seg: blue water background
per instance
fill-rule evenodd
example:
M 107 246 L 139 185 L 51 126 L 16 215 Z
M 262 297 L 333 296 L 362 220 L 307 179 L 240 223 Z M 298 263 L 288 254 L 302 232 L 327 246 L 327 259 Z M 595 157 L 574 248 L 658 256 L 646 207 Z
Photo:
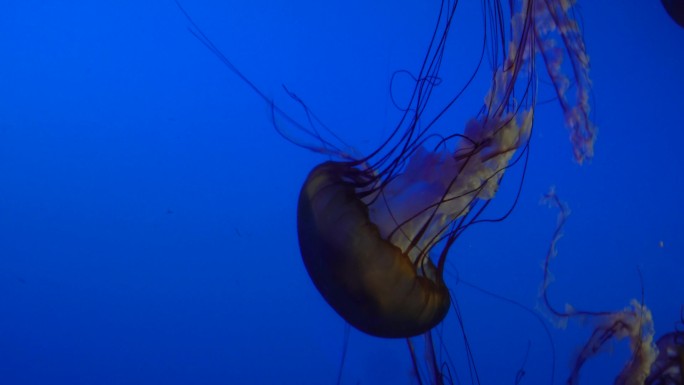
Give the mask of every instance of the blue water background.
M 5 2 L 0 13 L 0 384 L 336 384 L 346 325 L 323 300 L 310 281 L 300 259 L 295 228 L 296 198 L 308 171 L 327 157 L 296 147 L 279 136 L 272 125 L 269 107 L 188 32 L 187 22 L 172 1 L 26 2 Z M 657 334 L 673 330 L 684 301 L 684 170 L 684 31 L 668 18 L 658 1 L 585 1 L 580 7 L 592 66 L 594 119 L 600 130 L 594 159 L 581 166 L 574 161 L 559 107 L 551 101 L 538 107 L 526 179 L 517 208 L 505 222 L 472 227 L 453 247 L 448 264 L 452 285 L 457 273 L 464 280 L 535 309 L 542 276 L 541 267 L 558 213 L 538 203 L 552 185 L 573 210 L 552 268 L 555 280 L 549 292 L 555 305 L 591 310 L 621 310 L 644 289 L 646 305 L 653 310 Z M 390 76 L 396 69 L 418 70 L 439 8 L 439 1 L 369 1 L 321 2 L 272 0 L 253 2 L 196 0 L 184 6 L 235 65 L 286 110 L 302 120 L 302 108 L 285 94 L 282 85 L 295 92 L 324 123 L 364 154 L 389 134 L 400 114 L 390 101 Z M 540 321 L 527 311 L 463 285 L 454 286 L 482 384 L 513 384 L 517 370 L 525 369 L 523 384 L 550 384 L 551 348 Z M 351 331 L 342 384 L 414 384 L 405 340 L 379 340 Z M 435 101 L 444 101 L 473 71 L 482 37 L 480 1 L 462 2 Z M 579 346 L 587 339 L 593 323 L 570 322 L 564 331 L 545 321 L 555 339 L 556 385 L 563 382 Z M 465 122 L 478 111 L 488 86 L 486 70 L 439 127 L 460 133 Z M 582 378 L 586 384 L 610 384 L 630 353 L 625 343 L 588 364 Z M 440 331 L 462 383 L 469 383 L 461 333 L 452 311 Z M 502 189 L 490 216 L 503 212 L 515 193 L 517 168 Z M 549 82 L 540 82 L 540 92 L 551 97 Z

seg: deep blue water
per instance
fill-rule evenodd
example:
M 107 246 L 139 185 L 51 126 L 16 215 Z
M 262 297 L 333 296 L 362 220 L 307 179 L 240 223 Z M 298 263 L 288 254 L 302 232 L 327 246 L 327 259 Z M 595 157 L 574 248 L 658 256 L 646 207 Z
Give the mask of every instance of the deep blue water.
M 49 2 L 30 0 L 3 4 L 0 21 L 0 384 L 336 384 L 346 325 L 315 290 L 300 260 L 295 224 L 296 198 L 309 169 L 327 158 L 292 145 L 279 136 L 272 125 L 269 107 L 188 32 L 188 23 L 172 1 Z M 469 283 L 535 308 L 542 276 L 541 266 L 555 225 L 556 211 L 539 204 L 540 197 L 553 185 L 572 210 L 553 265 L 552 302 L 592 310 L 619 310 L 644 289 L 646 305 L 653 311 L 657 336 L 674 329 L 684 298 L 684 203 L 684 31 L 669 19 L 658 1 L 585 1 L 580 8 L 592 67 L 594 120 L 600 130 L 594 159 L 580 166 L 572 158 L 571 147 L 556 104 L 547 102 L 538 108 L 525 183 L 516 209 L 505 222 L 471 227 L 450 251 L 449 270 Z M 400 115 L 390 101 L 390 76 L 396 69 L 418 69 L 440 4 L 436 1 L 251 2 L 187 1 L 187 11 L 240 70 L 283 108 L 301 119 L 301 107 L 287 96 L 281 85 L 295 92 L 337 134 L 361 152 L 368 152 L 388 134 Z M 549 384 L 551 348 L 541 323 L 529 312 L 464 285 L 454 287 L 482 384 L 512 384 L 519 368 L 527 372 L 521 384 Z M 406 341 L 378 339 L 351 331 L 342 384 L 407 384 L 413 381 Z M 462 3 L 442 77 L 460 85 L 472 71 L 481 39 L 480 1 Z M 572 321 L 564 331 L 545 321 L 554 337 L 556 384 L 563 383 L 579 346 L 585 341 L 594 325 Z M 584 384 L 611 384 L 630 353 L 624 341 L 585 366 Z M 463 384 L 472 382 L 465 369 L 462 335 L 452 311 L 440 331 Z M 443 124 L 459 131 L 480 105 L 488 84 L 476 82 Z M 493 212 L 504 210 L 518 185 L 503 186 Z

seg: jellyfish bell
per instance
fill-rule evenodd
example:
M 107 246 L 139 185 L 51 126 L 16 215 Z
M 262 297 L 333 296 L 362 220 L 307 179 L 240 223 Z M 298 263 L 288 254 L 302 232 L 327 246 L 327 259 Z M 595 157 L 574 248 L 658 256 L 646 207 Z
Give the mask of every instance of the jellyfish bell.
M 298 228 L 300 248 L 304 263 L 313 282 L 327 302 L 346 320 L 357 329 L 372 335 L 383 337 L 408 337 L 423 333 L 438 324 L 447 314 L 450 303 L 449 293 L 437 269 L 428 257 L 419 267 L 398 247 L 382 237 L 380 229 L 370 218 L 369 209 L 355 191 L 368 183 L 362 171 L 348 164 L 335 162 L 326 162 L 313 169 L 303 186 L 299 199 L 298 210 Z
M 684 0 L 661 0 L 661 2 L 666 11 L 673 21 L 675 21 L 679 26 L 684 28 Z

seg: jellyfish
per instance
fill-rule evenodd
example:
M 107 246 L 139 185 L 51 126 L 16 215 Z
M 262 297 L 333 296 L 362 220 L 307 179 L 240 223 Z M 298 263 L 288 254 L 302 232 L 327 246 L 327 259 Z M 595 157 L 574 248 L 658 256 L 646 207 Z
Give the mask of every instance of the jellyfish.
M 651 366 L 649 374 L 645 381 L 645 385 L 661 385 L 684 384 L 684 332 L 680 330 L 676 330 L 665 334 L 658 339 L 656 343 L 656 347 L 658 352 L 655 361 Z M 679 326 L 684 325 L 684 315 L 680 319 Z
M 615 379 L 614 385 L 672 385 L 684 383 L 684 332 L 678 330 L 664 334 L 656 342 L 653 317 L 650 309 L 644 305 L 642 301 L 632 300 L 630 306 L 618 311 L 597 312 L 581 311 L 570 308 L 557 315 L 564 318 L 580 317 L 591 320 L 596 325 L 588 340 L 581 348 L 572 366 L 571 373 L 565 384 L 572 385 L 579 384 L 580 372 L 585 363 L 599 353 L 605 350 L 611 341 L 628 339 L 631 356 Z
M 684 1 L 680 0 L 661 0 L 661 2 L 666 11 L 673 21 L 675 21 L 680 27 L 684 27 Z
M 550 263 L 557 253 L 556 246 L 562 235 L 562 231 L 570 212 L 566 203 L 560 200 L 553 189 L 542 200 L 559 210 L 557 224 L 545 259 L 543 280 L 540 292 L 542 307 L 562 327 L 571 319 L 579 318 L 585 321 L 589 321 L 595 325 L 589 339 L 583 344 L 571 366 L 571 372 L 565 384 L 576 385 L 580 384 L 580 373 L 584 365 L 595 356 L 604 351 L 611 342 L 626 339 L 629 343 L 631 356 L 614 380 L 614 385 L 667 385 L 684 384 L 684 333 L 681 329 L 684 325 L 684 305 L 680 311 L 680 318 L 676 330 L 662 335 L 656 342 L 654 322 L 652 312 L 644 303 L 644 293 L 642 287 L 641 300 L 632 299 L 629 306 L 617 311 L 596 311 L 578 310 L 567 303 L 564 310 L 557 309 L 549 302 L 548 289 L 551 281 L 549 269 Z
M 502 14 L 504 6 L 496 2 L 496 10 L 488 16 L 495 32 L 490 57 L 499 58 L 491 67 L 491 87 L 483 97 L 483 107 L 460 130 L 455 128 L 445 135 L 432 133 L 446 111 L 455 107 L 458 96 L 451 100 L 433 117 L 427 113 L 433 90 L 440 82 L 440 70 L 457 3 L 443 2 L 435 34 L 416 79 L 410 103 L 393 132 L 379 147 L 366 156 L 355 157 L 326 142 L 315 150 L 338 156 L 338 160 L 326 161 L 313 168 L 303 184 L 298 202 L 297 225 L 301 256 L 311 279 L 328 304 L 345 320 L 357 329 L 374 336 L 392 338 L 412 337 L 429 331 L 443 320 L 450 308 L 450 292 L 443 278 L 445 265 L 450 248 L 466 228 L 481 221 L 484 210 L 496 195 L 506 170 L 522 160 L 523 165 L 533 126 L 537 89 L 537 64 L 541 63 L 552 83 L 569 129 L 575 158 L 579 163 L 592 156 L 596 131 L 589 118 L 589 90 L 588 61 L 580 27 L 572 16 L 572 2 L 549 0 L 510 1 L 510 17 L 504 21 Z M 574 95 L 567 91 L 573 86 Z

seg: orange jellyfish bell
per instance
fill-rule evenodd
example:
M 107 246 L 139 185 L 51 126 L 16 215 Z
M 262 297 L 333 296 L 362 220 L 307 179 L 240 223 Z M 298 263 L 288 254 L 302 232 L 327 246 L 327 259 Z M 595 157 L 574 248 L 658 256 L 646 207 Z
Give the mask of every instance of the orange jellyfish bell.
M 301 252 L 306 267 L 313 282 L 325 299 L 345 320 L 358 329 L 369 334 L 382 337 L 406 337 L 421 334 L 436 326 L 447 314 L 450 304 L 449 292 L 435 266 L 428 257 L 419 269 L 402 250 L 383 238 L 376 224 L 371 221 L 368 207 L 357 195 L 356 190 L 367 183 L 362 173 L 350 164 L 338 162 L 326 162 L 314 168 L 309 175 L 301 191 L 298 206 L 298 229 Z

